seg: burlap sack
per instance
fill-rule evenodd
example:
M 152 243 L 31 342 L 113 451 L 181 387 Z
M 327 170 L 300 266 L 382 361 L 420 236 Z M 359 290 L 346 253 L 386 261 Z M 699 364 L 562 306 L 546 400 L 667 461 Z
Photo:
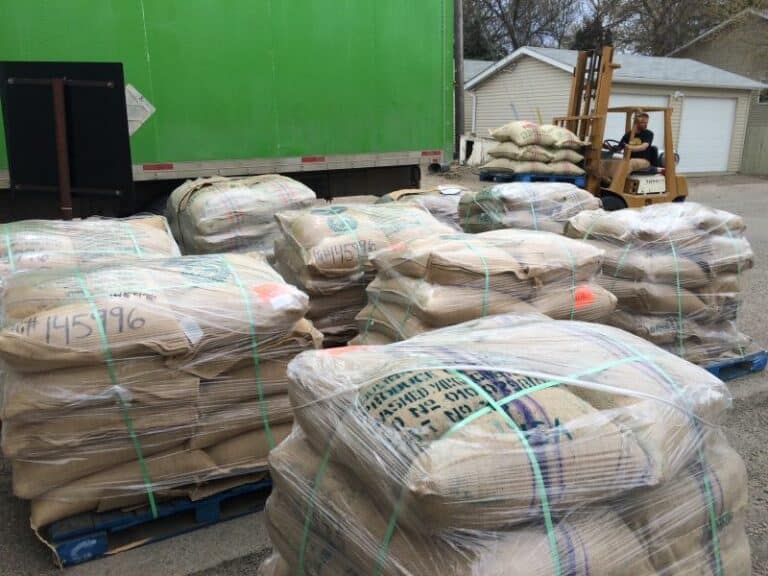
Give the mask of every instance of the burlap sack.
M 674 479 L 660 488 L 639 493 L 622 503 L 622 514 L 638 536 L 647 544 L 654 567 L 661 572 L 667 570 L 687 574 L 710 574 L 715 564 L 711 514 L 714 515 L 718 538 L 718 550 L 725 574 L 749 574 L 749 544 L 744 529 L 744 518 L 747 508 L 747 475 L 744 463 L 723 437 L 717 435 L 712 440 L 700 459 L 696 459 Z
M 585 170 L 574 163 L 567 161 L 554 161 L 549 164 L 549 172 L 556 175 L 578 176 L 586 174 Z
M 539 129 L 541 136 L 541 144 L 545 146 L 556 148 L 564 148 L 578 150 L 584 147 L 585 143 L 579 140 L 576 135 L 566 128 L 549 124 L 542 124 Z
M 519 121 L 513 121 L 499 128 L 490 131 L 491 138 L 501 142 L 511 141 L 520 146 L 526 146 L 542 143 L 542 137 L 539 125 L 531 122 Z
M 475 235 L 463 234 L 447 235 L 410 242 L 374 254 L 373 260 L 378 270 L 390 275 L 397 274 L 420 278 L 434 284 L 483 286 L 514 295 L 524 294 L 526 289 L 562 280 L 573 281 L 587 280 L 599 270 L 602 262 L 602 251 L 582 242 L 574 242 L 569 239 L 549 233 L 523 230 L 497 230 Z
M 531 475 L 531 453 L 543 467 L 552 510 L 601 499 L 643 485 L 653 485 L 674 475 L 694 454 L 701 441 L 701 433 L 693 423 L 692 414 L 710 422 L 726 409 L 728 394 L 715 377 L 638 339 L 608 326 L 527 318 L 501 329 L 493 316 L 485 330 L 481 321 L 422 335 L 409 342 L 389 347 L 361 347 L 334 354 L 306 353 L 289 365 L 290 392 L 296 418 L 315 447 L 323 451 L 331 438 L 334 455 L 354 469 L 374 492 L 392 500 L 406 478 L 410 520 L 416 525 L 488 528 L 524 521 L 539 514 L 531 505 L 542 495 Z M 519 394 L 517 401 L 504 405 L 504 413 L 536 437 L 527 450 L 507 419 L 494 412 L 455 426 L 487 403 L 471 383 L 475 382 L 496 400 L 560 376 L 570 382 L 579 373 L 576 383 Z M 539 430 L 531 432 L 532 421 L 550 422 Z M 558 342 L 558 354 L 552 355 L 550 343 Z M 445 373 L 456 365 L 460 373 Z M 481 366 L 476 372 L 466 367 Z
M 616 311 L 607 318 L 605 322 L 660 345 L 670 344 L 677 345 L 682 341 L 684 346 L 695 344 L 706 344 L 718 346 L 727 343 L 739 343 L 743 346 L 747 345 L 749 341 L 748 337 L 740 333 L 732 322 L 726 321 L 704 324 L 691 320 L 683 318 L 682 322 L 677 316 L 652 316 L 622 311 Z
M 350 272 L 342 276 L 326 276 L 321 273 L 313 271 L 303 265 L 299 250 L 281 237 L 275 243 L 275 268 L 283 276 L 287 282 L 294 284 L 312 296 L 324 296 L 335 297 L 342 292 L 356 290 L 361 291 L 371 278 L 374 271 L 367 269 L 362 269 Z
M 30 460 L 18 459 L 12 461 L 14 496 L 25 499 L 34 499 L 56 487 L 63 486 L 79 479 L 116 466 L 123 463 L 137 460 L 136 446 L 126 441 L 122 447 L 115 448 L 107 445 L 85 447 L 79 450 L 67 450 L 54 457 L 36 458 Z M 142 454 L 146 457 L 173 449 L 181 449 L 182 442 L 190 435 L 188 429 L 165 430 L 161 433 L 143 436 L 141 444 Z
M 292 357 L 287 357 L 283 359 L 260 362 L 257 369 L 252 365 L 236 368 L 201 383 L 199 397 L 199 405 L 204 413 L 217 411 L 229 406 L 236 405 L 259 398 L 260 393 L 267 397 L 287 393 L 287 365 Z
M 167 369 L 159 357 L 132 358 L 114 365 L 115 385 L 106 366 L 96 366 L 37 373 L 6 372 L 0 405 L 0 419 L 7 421 L 44 422 L 75 410 L 80 411 L 85 410 L 108 411 L 117 409 L 119 397 L 124 398 L 132 407 L 161 406 L 171 406 L 185 402 L 197 403 L 199 379 L 184 373 Z
M 481 172 L 520 174 L 551 174 L 550 165 L 543 162 L 525 161 L 510 160 L 506 158 L 497 158 L 488 162 L 480 168 Z
M 359 334 L 363 336 L 371 332 L 376 332 L 380 333 L 393 342 L 404 340 L 429 331 L 436 327 L 422 321 L 405 307 L 384 301 L 378 301 L 374 299 L 356 315 L 355 320 Z
M 373 327 L 369 327 L 367 332 L 362 332 L 350 341 L 349 345 L 353 346 L 368 345 L 386 345 L 394 343 L 396 341 L 385 334 L 377 331 Z
M 90 218 L 85 220 L 63 221 L 31 220 L 5 224 L 0 231 L 4 239 L 0 244 L 0 279 L 14 272 L 25 270 L 55 269 L 70 268 L 85 264 L 125 257 L 129 259 L 178 256 L 179 251 L 164 218 L 160 216 L 138 216 L 121 219 Z
M 553 156 L 552 162 L 569 162 L 575 164 L 583 163 L 584 156 L 578 152 L 572 149 L 560 149 L 552 148 L 547 151 Z
M 717 310 L 705 302 L 695 293 L 685 288 L 664 284 L 653 284 L 646 282 L 636 282 L 615 278 L 601 276 L 597 278 L 598 283 L 611 292 L 617 297 L 619 307 L 624 310 L 645 315 L 677 315 L 687 318 L 702 321 L 711 321 L 717 317 Z
M 31 502 L 31 523 L 34 530 L 61 519 L 83 512 L 94 510 L 101 512 L 146 502 L 147 496 L 144 477 L 136 460 L 78 480 L 69 485 L 58 487 Z M 174 489 L 197 482 L 198 478 L 216 467 L 215 462 L 202 451 L 194 450 L 176 450 L 150 457 L 145 460 L 148 474 L 154 492 L 159 496 L 174 494 Z
M 231 475 L 249 473 L 259 469 L 266 469 L 268 456 L 272 447 L 270 442 L 274 442 L 275 446 L 279 445 L 291 432 L 291 424 L 282 424 L 271 427 L 271 439 L 264 429 L 253 430 L 228 439 L 206 448 L 205 452 L 216 464 L 218 468 L 215 475 Z
M 513 142 L 503 142 L 492 148 L 488 151 L 488 155 L 494 158 L 504 158 L 509 160 L 539 162 L 547 163 L 554 160 L 554 154 L 550 151 L 541 146 L 537 145 L 519 146 Z
M 424 190 L 420 189 L 408 189 L 395 191 L 381 197 L 378 202 L 380 203 L 395 202 L 416 205 L 426 210 L 439 221 L 457 230 L 461 230 L 458 213 L 458 205 L 462 194 L 468 192 L 468 189 L 458 186 L 440 186 L 436 188 Z
M 113 407 L 69 411 L 57 414 L 46 420 L 31 422 L 8 421 L 3 423 L 2 446 L 3 453 L 7 458 L 39 460 L 59 457 L 69 451 L 88 446 L 99 447 L 105 451 L 125 445 L 130 445 L 129 424 L 136 432 L 140 444 L 146 436 L 170 430 L 185 429 L 190 434 L 198 419 L 197 408 L 194 396 L 172 406 L 146 407 L 134 407 L 127 404 L 125 410 L 116 403 Z
M 559 283 L 548 285 L 536 290 L 527 287 L 518 293 L 513 291 L 503 292 L 470 286 L 455 286 L 434 284 L 404 276 L 388 278 L 380 276 L 367 289 L 369 301 L 391 303 L 403 308 L 424 322 L 433 326 L 449 326 L 484 316 L 513 312 L 526 312 L 532 307 L 554 319 L 599 319 L 611 313 L 615 309 L 616 298 L 598 285 Z
M 291 576 L 292 572 L 290 567 L 278 553 L 273 552 L 273 554 L 262 563 L 256 576 Z
M 698 262 L 684 254 L 670 251 L 670 246 L 634 245 L 630 242 L 623 246 L 601 241 L 590 240 L 589 242 L 605 252 L 603 263 L 603 273 L 606 277 L 653 283 L 665 284 L 687 288 L 696 288 L 708 285 L 712 281 L 708 273 Z
M 399 517 L 386 502 L 374 502 L 366 486 L 340 465 L 332 461 L 323 468 L 322 459 L 304 441 L 291 438 L 270 456 L 276 488 L 267 505 L 268 529 L 281 555 L 294 568 L 303 569 L 309 574 L 332 574 L 324 567 L 325 562 L 350 563 L 353 574 L 386 574 L 497 575 L 508 574 L 510 566 L 526 565 L 526 573 L 541 575 L 553 573 L 555 560 L 543 527 L 531 526 L 502 533 L 477 534 L 474 538 L 452 534 L 431 537 L 416 531 L 405 531 L 399 521 Z M 569 573 L 587 573 L 587 567 L 595 574 L 653 574 L 647 556 L 633 535 L 616 515 L 605 509 L 573 515 L 568 521 L 557 522 L 553 534 L 557 547 L 557 562 Z M 382 557 L 382 544 L 393 519 L 395 528 Z M 299 559 L 298 551 L 307 528 L 307 543 L 303 563 Z M 306 511 L 312 506 L 313 514 L 307 523 Z
M 576 238 L 592 238 L 612 240 L 623 244 L 630 241 L 641 243 L 673 243 L 681 248 L 701 246 L 702 238 L 709 235 L 723 236 L 732 241 L 728 236 L 741 236 L 746 228 L 740 216 L 692 202 L 685 203 L 659 204 L 648 206 L 641 209 L 633 209 L 610 212 L 598 211 L 585 211 L 570 219 L 566 234 Z
M 600 207 L 600 200 L 588 192 L 567 183 L 522 183 L 517 182 L 496 185 L 478 192 L 463 194 L 460 202 L 459 211 L 462 226 L 465 231 L 479 232 L 504 227 L 514 227 L 549 231 L 561 234 L 568 219 L 583 210 L 593 210 Z
M 382 204 L 370 206 L 355 205 L 349 206 L 337 205 L 326 209 L 286 212 L 276 215 L 289 248 L 301 255 L 302 266 L 311 272 L 329 276 L 341 276 L 372 268 L 367 254 L 398 242 L 406 242 L 412 239 L 451 232 L 450 228 L 440 223 L 426 211 L 409 206 Z
M 280 233 L 273 216 L 277 211 L 310 208 L 316 199 L 314 192 L 303 184 L 290 178 L 277 175 L 262 175 L 245 178 L 226 178 L 217 176 L 189 181 L 178 188 L 170 195 L 167 210 L 171 227 L 177 240 L 187 254 L 217 253 L 234 250 L 255 250 L 272 254 L 274 238 Z

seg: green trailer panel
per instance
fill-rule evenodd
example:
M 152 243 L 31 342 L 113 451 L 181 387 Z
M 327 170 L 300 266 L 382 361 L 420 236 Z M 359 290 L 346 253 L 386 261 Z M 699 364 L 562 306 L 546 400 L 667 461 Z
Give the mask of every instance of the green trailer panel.
M 376 154 L 402 151 L 439 150 L 449 159 L 452 151 L 453 119 L 453 0 L 164 0 L 0 0 L 0 60 L 123 62 L 126 78 L 157 110 L 131 139 L 133 163 L 194 162 L 321 155 Z M 4 137 L 0 131 L 0 170 L 7 169 Z

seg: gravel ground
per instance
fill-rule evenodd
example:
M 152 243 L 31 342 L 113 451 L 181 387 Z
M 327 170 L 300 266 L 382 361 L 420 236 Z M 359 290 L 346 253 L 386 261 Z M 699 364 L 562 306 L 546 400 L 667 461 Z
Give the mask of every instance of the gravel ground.
M 734 381 L 730 386 L 734 399 L 734 407 L 723 424 L 732 443 L 746 461 L 749 477 L 751 503 L 748 521 L 753 557 L 753 575 L 768 576 L 768 427 L 768 375 L 762 374 Z M 768 348 L 768 179 L 732 176 L 722 178 L 694 179 L 690 180 L 690 199 L 738 213 L 746 219 L 749 237 L 756 256 L 756 267 L 750 272 L 748 295 L 743 311 L 743 330 L 754 338 L 754 348 Z M 9 466 L 0 457 L 0 575 L 27 576 L 46 576 L 59 573 L 51 565 L 50 556 L 28 528 L 28 505 L 12 497 Z M 261 545 L 242 557 L 206 570 L 191 572 L 198 576 L 238 576 L 253 575 L 267 552 Z M 463 169 L 452 173 L 424 177 L 423 187 L 445 184 L 459 184 L 473 189 L 483 186 L 471 171 Z M 143 572 L 144 576 L 176 574 L 159 562 L 153 570 Z M 148 558 L 159 555 L 160 545 L 151 545 L 140 550 Z M 207 538 L 198 539 L 196 545 L 205 548 Z M 226 523 L 214 528 L 226 535 Z M 104 569 L 102 573 L 126 575 L 122 572 Z

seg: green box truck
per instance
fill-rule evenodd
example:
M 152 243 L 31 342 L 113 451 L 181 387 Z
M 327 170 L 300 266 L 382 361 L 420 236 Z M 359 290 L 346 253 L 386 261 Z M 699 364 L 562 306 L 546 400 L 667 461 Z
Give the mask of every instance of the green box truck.
M 126 85 L 134 182 L 176 180 L 216 174 L 241 175 L 273 172 L 322 176 L 345 175 L 329 187 L 343 187 L 353 173 L 371 188 L 390 171 L 396 175 L 390 187 L 418 183 L 419 167 L 446 162 L 453 156 L 453 0 L 0 0 L 0 60 L 31 61 L 122 62 Z M 8 188 L 9 180 L 5 143 L 0 124 L 0 189 Z M 357 185 L 346 193 L 370 193 Z

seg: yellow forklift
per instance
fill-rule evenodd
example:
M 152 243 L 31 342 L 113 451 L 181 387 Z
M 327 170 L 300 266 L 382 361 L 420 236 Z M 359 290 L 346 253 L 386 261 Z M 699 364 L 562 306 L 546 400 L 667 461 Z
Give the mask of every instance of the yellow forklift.
M 609 108 L 613 71 L 621 66 L 613 62 L 613 47 L 608 46 L 599 51 L 583 51 L 579 52 L 572 85 L 567 116 L 555 118 L 553 124 L 568 128 L 586 142 L 584 167 L 587 174 L 587 190 L 602 199 L 605 210 L 614 210 L 630 207 L 639 207 L 664 202 L 683 202 L 688 194 L 687 180 L 676 173 L 677 156 L 672 138 L 671 108 L 651 107 L 629 107 Z M 625 148 L 611 179 L 606 179 L 603 169 L 603 160 L 612 160 L 621 147 L 618 141 L 605 139 L 606 120 L 609 113 L 625 115 L 625 131 L 634 136 L 633 115 L 640 113 L 664 114 L 664 151 L 659 156 L 659 165 L 640 171 L 634 171 L 630 150 Z

